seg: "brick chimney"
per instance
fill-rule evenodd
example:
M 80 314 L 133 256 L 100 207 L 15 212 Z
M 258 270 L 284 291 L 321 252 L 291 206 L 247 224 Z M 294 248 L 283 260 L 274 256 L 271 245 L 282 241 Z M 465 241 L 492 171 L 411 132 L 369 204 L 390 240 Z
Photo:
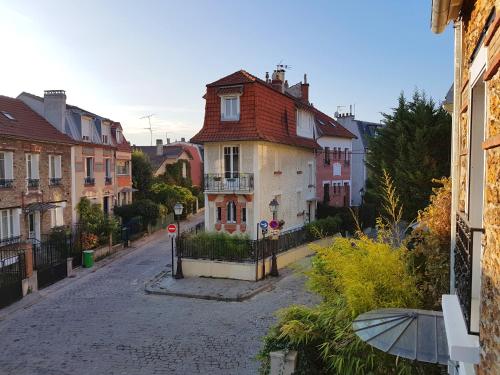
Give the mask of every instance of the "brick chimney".
M 305 103 L 309 103 L 309 85 L 307 82 L 307 74 L 304 74 L 304 79 L 302 84 L 301 85 L 301 98 Z
M 157 139 L 156 142 L 156 155 L 160 156 L 163 155 L 163 143 L 162 139 Z
M 181 137 L 181 142 L 185 142 L 185 137 Z
M 274 71 L 272 75 L 271 85 L 276 89 L 283 93 L 285 92 L 285 70 L 283 69 L 278 69 Z
M 66 95 L 64 90 L 45 90 L 44 93 L 44 116 L 46 120 L 50 123 L 58 130 L 63 133 L 65 133 Z

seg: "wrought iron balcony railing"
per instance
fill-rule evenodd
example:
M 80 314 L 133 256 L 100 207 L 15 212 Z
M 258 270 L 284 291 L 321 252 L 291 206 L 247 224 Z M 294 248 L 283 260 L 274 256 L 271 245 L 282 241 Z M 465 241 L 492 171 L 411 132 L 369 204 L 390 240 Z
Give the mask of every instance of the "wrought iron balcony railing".
M 93 177 L 85 177 L 84 180 L 84 184 L 87 185 L 95 185 L 95 178 Z
M 6 246 L 9 245 L 16 244 L 20 242 L 21 238 L 20 236 L 10 236 L 12 237 L 0 238 L 0 247 Z
M 455 286 L 457 295 L 459 299 L 467 329 L 470 334 L 478 334 L 475 329 L 471 329 L 472 302 L 473 264 L 474 236 L 474 232 L 484 232 L 483 228 L 474 228 L 470 227 L 466 220 L 459 214 L 457 214 L 456 223 L 456 238 L 454 272 L 455 272 Z
M 13 179 L 0 179 L 0 188 L 12 188 L 13 186 Z
M 105 177 L 105 184 L 107 185 L 111 185 L 112 183 L 112 177 L 107 177 L 109 176 Z
M 205 174 L 204 179 L 204 188 L 205 192 L 233 192 L 238 191 L 249 192 L 253 191 L 254 185 L 254 177 L 252 173 L 232 173 L 212 174 Z
M 62 179 L 63 178 L 50 178 L 49 181 L 50 186 L 57 186 L 61 185 Z
M 35 179 L 31 178 L 27 180 L 27 184 L 28 188 L 38 188 L 39 186 L 39 179 Z

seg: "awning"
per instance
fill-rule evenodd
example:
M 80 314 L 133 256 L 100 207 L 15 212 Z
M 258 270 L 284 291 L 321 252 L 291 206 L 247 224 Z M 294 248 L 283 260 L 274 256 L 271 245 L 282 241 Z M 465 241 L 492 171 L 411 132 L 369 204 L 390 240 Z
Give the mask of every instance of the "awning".
M 139 190 L 134 188 L 128 187 L 124 187 L 126 188 L 123 188 L 119 191 L 122 193 L 135 192 Z
M 24 212 L 27 213 L 32 213 L 37 211 L 41 211 L 40 212 L 59 207 L 58 205 L 52 203 L 36 202 L 28 205 L 24 208 Z
M 442 312 L 412 309 L 380 309 L 361 314 L 353 323 L 353 329 L 360 338 L 372 346 L 385 352 L 408 359 L 431 363 L 447 364 L 449 359 L 447 340 Z

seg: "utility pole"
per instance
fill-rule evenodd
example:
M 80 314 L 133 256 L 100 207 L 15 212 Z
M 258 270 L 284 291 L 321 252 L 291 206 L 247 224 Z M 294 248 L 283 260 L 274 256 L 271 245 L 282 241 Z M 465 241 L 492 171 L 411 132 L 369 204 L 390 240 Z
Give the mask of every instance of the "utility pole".
M 143 129 L 149 130 L 150 134 L 150 142 L 152 147 L 153 145 L 153 131 L 151 123 L 151 117 L 152 117 L 156 114 L 150 114 L 142 117 L 139 119 L 143 119 L 147 118 L 148 119 L 149 127 Z

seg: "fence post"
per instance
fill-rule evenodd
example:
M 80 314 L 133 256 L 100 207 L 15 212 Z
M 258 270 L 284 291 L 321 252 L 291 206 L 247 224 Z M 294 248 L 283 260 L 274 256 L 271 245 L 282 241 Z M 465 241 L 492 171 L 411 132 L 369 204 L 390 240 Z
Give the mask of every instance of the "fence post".
M 38 286 L 37 273 L 34 269 L 34 255 L 37 256 L 33 252 L 32 243 L 27 240 L 22 248 L 24 255 L 24 265 L 19 264 L 19 267 L 25 267 L 25 272 L 24 279 L 21 280 L 22 291 L 23 297 L 30 293 L 38 290 Z

